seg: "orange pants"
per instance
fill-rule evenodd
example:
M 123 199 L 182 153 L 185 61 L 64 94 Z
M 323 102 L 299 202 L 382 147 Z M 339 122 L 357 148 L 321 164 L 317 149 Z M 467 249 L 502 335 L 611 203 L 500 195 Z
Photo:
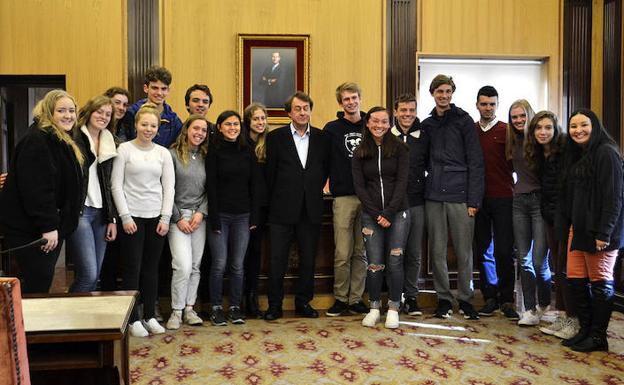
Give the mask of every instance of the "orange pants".
M 587 278 L 591 281 L 613 280 L 613 272 L 618 253 L 618 250 L 605 251 L 601 251 L 594 253 L 585 252 L 577 250 L 570 250 L 572 240 L 573 232 L 571 227 L 568 243 L 567 274 L 567 278 Z

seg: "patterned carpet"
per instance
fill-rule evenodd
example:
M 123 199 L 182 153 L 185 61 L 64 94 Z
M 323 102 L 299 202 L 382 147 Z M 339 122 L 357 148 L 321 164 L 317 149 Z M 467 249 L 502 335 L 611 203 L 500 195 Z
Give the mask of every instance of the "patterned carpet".
M 388 330 L 381 323 L 375 330 L 360 326 L 360 317 L 322 318 L 311 320 L 288 318 L 270 323 L 260 320 L 252 320 L 243 325 L 188 327 L 156 337 L 131 339 L 131 384 L 249 384 L 466 384 L 475 385 L 498 384 L 521 385 L 531 384 L 624 385 L 624 315 L 614 312 L 609 331 L 610 352 L 586 354 L 573 352 L 561 346 L 558 339 L 541 334 L 535 327 L 520 328 L 500 315 L 475 321 L 466 321 L 457 314 L 447 320 L 424 317 L 402 317 L 400 329 Z

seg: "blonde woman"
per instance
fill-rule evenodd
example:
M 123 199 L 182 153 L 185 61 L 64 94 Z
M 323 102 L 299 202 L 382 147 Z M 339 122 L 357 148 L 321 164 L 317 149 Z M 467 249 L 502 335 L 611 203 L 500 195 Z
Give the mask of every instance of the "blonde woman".
M 184 123 L 180 134 L 170 150 L 175 172 L 175 196 L 170 228 L 168 236 L 172 259 L 172 267 L 173 271 L 171 286 L 172 313 L 166 325 L 167 329 L 178 330 L 182 322 L 192 325 L 200 325 L 204 322 L 193 309 L 197 296 L 197 292 L 200 279 L 200 267 L 206 239 L 206 228 L 207 202 L 205 185 L 206 181 L 205 162 L 208 148 L 207 141 L 209 123 L 204 116 L 193 114 Z
M 114 161 L 112 177 L 112 190 L 114 201 L 123 224 L 123 230 L 120 234 L 120 246 L 123 268 L 123 290 L 140 290 L 143 307 L 143 321 L 139 320 L 139 314 L 136 306 L 131 317 L 130 334 L 136 337 L 145 337 L 149 334 L 160 334 L 166 331 L 155 318 L 155 304 L 157 297 L 158 273 L 159 260 L 168 230 L 173 206 L 175 177 L 171 153 L 165 148 L 155 144 L 153 140 L 159 130 L 160 114 L 153 103 L 145 103 L 136 113 L 135 118 L 136 138 L 119 146 L 118 155 Z
M 44 238 L 46 243 L 18 250 L 14 254 L 22 274 L 22 293 L 44 293 L 48 292 L 52 282 L 56 262 L 64 239 L 76 229 L 81 208 L 80 193 L 83 181 L 80 168 L 84 161 L 84 157 L 70 134 L 76 123 L 78 108 L 74 98 L 63 90 L 54 90 L 47 93 L 34 109 L 33 113 L 35 121 L 16 147 L 8 177 L 0 199 L 0 221 L 9 248 L 17 247 Z

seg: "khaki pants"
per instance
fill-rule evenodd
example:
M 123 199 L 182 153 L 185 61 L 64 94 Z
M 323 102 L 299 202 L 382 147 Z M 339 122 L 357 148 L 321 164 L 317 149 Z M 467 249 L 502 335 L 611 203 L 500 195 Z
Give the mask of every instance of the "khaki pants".
M 361 204 L 356 195 L 335 197 L 333 203 L 333 217 L 335 248 L 334 265 L 334 294 L 336 299 L 349 304 L 353 304 L 361 300 L 365 287 L 367 262 L 364 255 L 363 238 L 361 231 Z

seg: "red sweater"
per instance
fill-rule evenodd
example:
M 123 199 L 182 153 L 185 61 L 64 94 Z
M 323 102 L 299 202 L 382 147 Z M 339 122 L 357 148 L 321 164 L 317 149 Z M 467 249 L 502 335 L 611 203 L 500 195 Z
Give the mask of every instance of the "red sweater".
M 513 179 L 512 175 L 513 169 L 511 161 L 505 160 L 505 155 L 506 123 L 499 121 L 486 132 L 483 132 L 478 122 L 475 124 L 483 154 L 485 170 L 485 192 L 484 197 L 489 198 L 513 198 Z

